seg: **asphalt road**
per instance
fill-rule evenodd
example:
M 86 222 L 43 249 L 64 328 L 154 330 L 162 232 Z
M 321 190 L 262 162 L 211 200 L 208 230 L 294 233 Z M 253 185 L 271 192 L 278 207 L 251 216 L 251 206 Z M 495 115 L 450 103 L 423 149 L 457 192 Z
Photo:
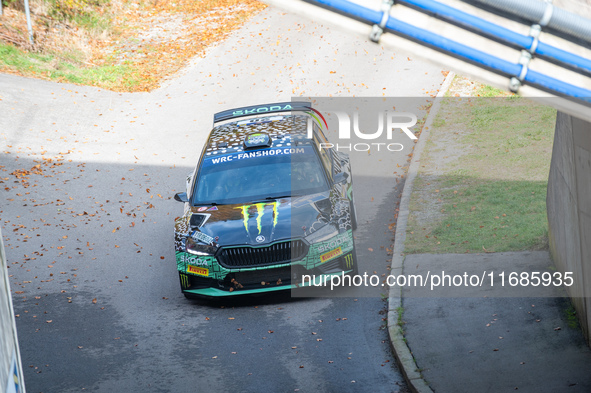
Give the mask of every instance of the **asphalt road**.
M 385 302 L 378 293 L 371 296 L 290 299 L 288 294 L 217 303 L 185 300 L 180 291 L 173 246 L 173 219 L 182 213 L 182 205 L 171 200 L 174 193 L 183 190 L 185 175 L 194 168 L 215 111 L 245 105 L 288 100 L 293 96 L 389 96 L 430 98 L 444 79 L 440 69 L 401 53 L 391 53 L 376 45 L 269 8 L 156 92 L 140 94 L 122 94 L 91 88 L 0 75 L 0 178 L 2 189 L 0 216 L 8 260 L 27 390 L 31 392 L 60 392 L 277 391 L 326 392 L 363 391 L 388 392 L 407 391 L 388 344 L 384 318 Z M 352 155 L 356 202 L 360 225 L 355 235 L 362 272 L 386 274 L 399 187 L 412 143 L 405 143 L 405 150 L 369 161 L 367 153 Z

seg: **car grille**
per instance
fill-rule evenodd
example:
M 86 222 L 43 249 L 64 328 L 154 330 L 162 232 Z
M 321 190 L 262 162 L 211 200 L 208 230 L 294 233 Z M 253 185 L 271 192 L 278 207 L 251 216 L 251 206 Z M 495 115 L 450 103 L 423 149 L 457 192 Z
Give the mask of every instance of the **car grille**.
M 253 267 L 284 263 L 298 260 L 304 257 L 308 251 L 308 245 L 302 240 L 298 240 L 276 243 L 266 247 L 249 247 L 251 246 L 228 248 L 222 248 L 217 256 L 219 263 L 223 266 L 228 268 L 245 267 Z

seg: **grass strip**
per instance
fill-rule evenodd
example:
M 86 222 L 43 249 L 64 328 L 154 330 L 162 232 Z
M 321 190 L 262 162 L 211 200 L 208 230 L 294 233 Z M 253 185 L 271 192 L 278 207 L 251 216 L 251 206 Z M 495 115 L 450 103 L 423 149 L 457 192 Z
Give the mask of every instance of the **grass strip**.
M 506 94 L 487 86 L 469 89 L 471 97 L 465 97 L 466 84 L 473 85 L 468 79 L 459 77 L 454 82 L 430 130 L 430 138 L 423 152 L 411 199 L 405 246 L 405 253 L 471 253 L 537 250 L 547 249 L 546 187 L 551 156 L 556 110 L 520 97 Z

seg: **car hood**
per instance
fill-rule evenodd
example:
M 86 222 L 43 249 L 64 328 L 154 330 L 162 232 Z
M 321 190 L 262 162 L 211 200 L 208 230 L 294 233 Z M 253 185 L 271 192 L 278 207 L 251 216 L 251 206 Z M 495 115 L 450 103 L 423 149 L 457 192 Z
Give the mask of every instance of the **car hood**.
M 272 199 L 268 201 L 244 204 L 220 205 L 205 207 L 191 207 L 192 215 L 200 215 L 204 217 L 196 217 L 195 222 L 203 221 L 199 227 L 191 229 L 191 233 L 202 232 L 198 236 L 205 239 L 213 238 L 215 243 L 220 246 L 251 245 L 264 245 L 283 240 L 302 237 L 322 219 L 323 213 L 318 206 L 326 207 L 326 203 L 317 204 L 317 202 L 326 201 L 329 196 L 328 192 L 301 197 Z

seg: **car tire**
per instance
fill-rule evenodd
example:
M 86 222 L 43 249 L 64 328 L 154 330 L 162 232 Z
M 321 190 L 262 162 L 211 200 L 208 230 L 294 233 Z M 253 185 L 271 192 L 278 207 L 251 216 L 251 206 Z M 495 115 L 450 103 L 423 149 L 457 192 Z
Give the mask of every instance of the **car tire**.
M 353 245 L 353 250 L 351 251 L 353 258 L 353 268 L 351 272 L 349 273 L 348 274 L 353 277 L 354 276 L 358 275 L 359 271 L 358 264 L 358 260 L 356 252 L 355 241 L 354 237 L 352 237 Z
M 350 210 L 351 222 L 351 226 L 353 231 L 357 229 L 357 221 L 356 212 L 354 204 L 354 196 L 350 202 Z
M 352 276 L 355 276 L 359 274 L 358 263 L 358 261 L 355 249 L 352 250 L 354 262 L 353 266 L 353 270 L 351 273 Z

